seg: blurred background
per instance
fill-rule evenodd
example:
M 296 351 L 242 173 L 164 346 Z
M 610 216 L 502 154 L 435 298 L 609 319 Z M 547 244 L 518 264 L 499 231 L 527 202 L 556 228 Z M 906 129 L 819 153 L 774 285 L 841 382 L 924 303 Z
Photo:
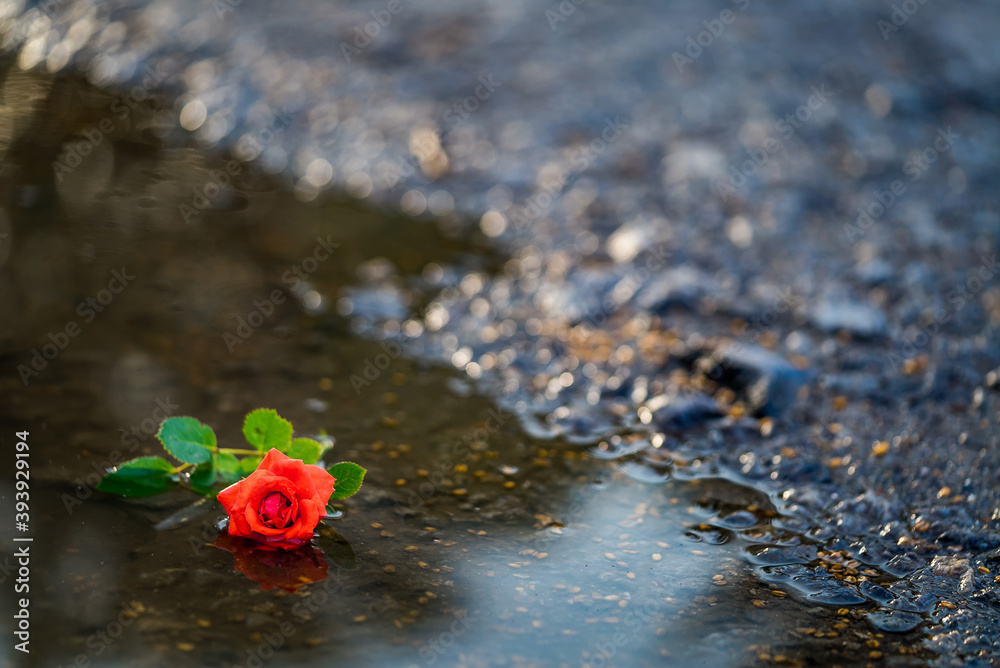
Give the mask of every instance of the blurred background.
M 1000 9 L 995 2 L 848 1 L 816 6 L 765 0 L 653 3 L 393 0 L 265 3 L 246 0 L 151 2 L 0 2 L 0 356 L 0 445 L 12 463 L 15 431 L 29 430 L 32 450 L 32 654 L 2 649 L 0 664 L 41 666 L 306 665 L 604 666 L 825 664 L 988 665 L 1000 659 L 1000 450 L 1000 289 L 997 169 L 1000 164 Z M 335 437 L 337 455 L 369 467 L 369 477 L 320 544 L 330 577 L 292 592 L 262 589 L 235 570 L 233 555 L 212 546 L 222 509 L 184 492 L 128 502 L 93 491 L 97 478 L 118 459 L 157 453 L 157 423 L 168 415 L 193 415 L 234 441 L 247 410 L 273 406 L 304 435 Z M 4 631 L 12 634 L 14 525 L 0 522 Z M 0 481 L 0 496 L 13 514 L 13 474 Z

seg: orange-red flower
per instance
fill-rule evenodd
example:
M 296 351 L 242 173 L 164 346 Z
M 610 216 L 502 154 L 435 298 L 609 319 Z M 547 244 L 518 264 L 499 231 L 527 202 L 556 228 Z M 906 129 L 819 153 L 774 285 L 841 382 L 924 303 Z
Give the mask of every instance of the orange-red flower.
M 247 538 L 268 546 L 289 550 L 297 548 L 310 540 L 333 491 L 336 480 L 323 467 L 305 464 L 300 460 L 293 459 L 272 448 L 251 475 L 219 492 L 218 497 L 229 516 L 229 535 Z

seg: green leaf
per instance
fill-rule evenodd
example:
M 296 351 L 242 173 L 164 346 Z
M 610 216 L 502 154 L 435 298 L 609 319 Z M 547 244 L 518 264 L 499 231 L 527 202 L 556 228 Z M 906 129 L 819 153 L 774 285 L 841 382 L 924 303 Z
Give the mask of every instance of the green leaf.
M 225 483 L 230 484 L 238 481 L 241 477 L 241 465 L 240 461 L 235 455 L 225 452 L 219 452 L 217 456 L 217 470 L 220 477 Z
M 164 447 L 172 456 L 185 463 L 198 464 L 208 461 L 216 447 L 216 437 L 213 430 L 208 426 L 191 417 L 171 417 L 163 422 L 157 435 Z
M 265 453 L 273 447 L 283 452 L 290 447 L 292 438 L 293 428 L 291 423 L 278 415 L 274 409 L 256 409 L 247 415 L 243 427 L 243 433 L 247 441 L 258 450 Z
M 240 472 L 243 477 L 248 476 L 256 470 L 262 460 L 262 457 L 246 457 L 239 461 Z
M 292 441 L 290 447 L 283 453 L 294 459 L 300 459 L 306 464 L 313 464 L 318 461 L 324 449 L 324 445 L 310 438 L 297 438 Z
M 210 460 L 195 467 L 191 473 L 189 483 L 193 490 L 205 494 L 211 494 L 211 489 L 217 479 L 216 469 L 214 460 Z
M 361 486 L 367 470 L 357 464 L 350 462 L 341 462 L 330 467 L 328 471 L 336 480 L 335 489 L 330 499 L 345 499 L 355 494 Z
M 96 489 L 105 492 L 128 497 L 136 497 L 149 496 L 167 491 L 175 486 L 176 482 L 174 476 L 175 468 L 171 463 L 160 457 L 140 457 L 124 463 L 114 471 L 108 474 L 101 480 Z

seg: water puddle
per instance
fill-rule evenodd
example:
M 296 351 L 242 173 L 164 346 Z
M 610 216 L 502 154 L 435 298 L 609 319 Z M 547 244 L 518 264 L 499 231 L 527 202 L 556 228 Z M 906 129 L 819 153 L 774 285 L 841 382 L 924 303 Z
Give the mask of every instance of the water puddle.
M 494 315 L 480 291 L 504 271 L 536 271 L 529 248 L 512 262 L 455 220 L 420 221 L 334 199 L 306 205 L 262 174 L 241 173 L 192 219 L 185 212 L 193 189 L 212 180 L 226 164 L 195 151 L 141 142 L 156 128 L 152 113 L 127 141 L 105 147 L 55 184 L 43 177 L 52 155 L 19 152 L 3 182 L 4 223 L 13 249 L 4 261 L 0 299 L 11 318 L 4 322 L 3 426 L 32 432 L 38 565 L 32 580 L 38 665 L 173 666 L 189 661 L 221 666 L 347 665 L 576 666 L 730 665 L 835 661 L 848 665 L 893 656 L 904 662 L 923 651 L 912 629 L 951 613 L 939 577 L 961 581 L 976 564 L 879 552 L 871 541 L 827 529 L 820 517 L 789 500 L 750 462 L 737 471 L 719 454 L 761 438 L 761 419 L 680 393 L 669 396 L 626 368 L 631 355 L 598 330 L 587 340 L 567 339 L 579 364 L 534 375 L 544 356 L 518 370 L 519 349 L 490 345 L 500 337 L 549 325 Z M 234 441 L 246 411 L 266 404 L 292 418 L 301 433 L 336 439 L 335 456 L 360 462 L 370 470 L 361 494 L 340 505 L 312 549 L 263 557 L 219 536 L 220 508 L 181 492 L 126 502 L 92 491 L 99 474 L 122 459 L 155 452 L 155 426 L 167 415 L 194 415 Z M 618 355 L 623 372 L 591 401 L 585 389 L 567 409 L 560 394 L 587 367 L 588 359 Z M 692 369 L 706 358 L 700 345 L 670 335 L 649 345 L 670 348 L 679 387 L 698 386 Z M 480 319 L 461 320 L 463 328 L 482 327 L 483 351 L 462 347 L 450 309 L 458 305 Z M 481 366 L 511 371 L 480 384 Z M 646 412 L 630 416 L 623 406 L 637 397 Z

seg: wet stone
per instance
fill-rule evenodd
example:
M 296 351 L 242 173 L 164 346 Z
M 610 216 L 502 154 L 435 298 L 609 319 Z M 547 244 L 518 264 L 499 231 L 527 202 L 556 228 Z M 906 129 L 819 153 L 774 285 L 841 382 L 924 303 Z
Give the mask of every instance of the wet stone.
M 807 564 L 817 559 L 817 550 L 815 546 L 808 545 L 789 547 L 769 547 L 759 550 L 752 550 L 749 555 L 749 559 L 752 563 L 764 566 L 777 566 L 799 564 Z
M 887 605 L 894 600 L 895 596 L 883 587 L 869 581 L 865 581 L 859 584 L 859 591 L 867 598 L 876 603 L 883 605 Z
M 727 530 L 714 527 L 707 525 L 700 525 L 700 526 L 690 528 L 684 535 L 696 542 L 702 542 L 713 545 L 721 545 L 730 541 L 733 535 Z
M 667 270 L 651 279 L 637 295 L 634 301 L 638 308 L 660 314 L 666 313 L 670 309 L 676 307 L 693 310 L 697 308 L 700 297 L 707 292 L 712 283 L 710 278 L 692 266 L 682 266 Z
M 761 524 L 761 520 L 752 512 L 745 510 L 738 510 L 728 513 L 719 515 L 712 520 L 713 523 L 728 529 L 737 530 L 750 528 Z
M 891 633 L 900 633 L 910 631 L 914 629 L 921 624 L 923 618 L 916 614 L 908 612 L 892 611 L 876 611 L 866 615 L 867 620 L 875 630 Z
M 770 584 L 792 588 L 804 595 L 818 593 L 823 590 L 824 585 L 821 579 L 823 575 L 818 575 L 814 570 L 802 565 L 795 564 L 791 565 L 780 565 L 775 567 L 765 566 L 758 569 L 762 579 Z
M 807 374 L 794 366 L 781 355 L 761 347 L 752 345 L 734 344 L 716 351 L 699 361 L 699 367 L 708 378 L 726 384 L 744 392 L 749 406 L 754 412 L 768 416 L 778 416 L 794 404 L 798 390 L 808 379 Z
M 914 554 L 910 553 L 895 555 L 887 561 L 882 567 L 886 572 L 898 577 L 908 575 L 913 572 L 925 562 Z
M 703 394 L 685 394 L 670 398 L 664 406 L 653 412 L 653 421 L 659 429 L 670 432 L 685 431 L 722 416 L 723 414 L 713 399 Z
M 819 591 L 809 594 L 805 597 L 807 601 L 832 606 L 841 606 L 858 605 L 866 602 L 865 598 L 857 593 L 854 588 L 849 586 L 840 584 L 834 581 L 826 583 Z
M 890 281 L 895 274 L 895 270 L 889 262 L 882 260 L 872 260 L 859 265 L 855 269 L 855 273 L 859 279 L 869 285 L 878 285 Z
M 887 333 L 888 327 L 887 321 L 884 313 L 870 306 L 854 302 L 828 302 L 819 306 L 811 315 L 811 322 L 822 331 L 829 332 L 845 331 L 860 338 L 869 339 L 883 336 Z

